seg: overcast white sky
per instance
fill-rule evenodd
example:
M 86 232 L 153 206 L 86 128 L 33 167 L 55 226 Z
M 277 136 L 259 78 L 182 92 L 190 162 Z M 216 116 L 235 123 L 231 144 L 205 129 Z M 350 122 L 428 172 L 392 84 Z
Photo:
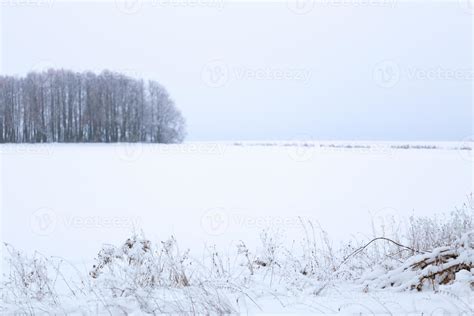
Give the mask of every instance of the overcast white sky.
M 188 140 L 285 139 L 303 138 L 324 139 L 397 140 L 461 140 L 473 134 L 472 95 L 472 54 L 474 7 L 470 8 L 457 2 L 402 3 L 395 0 L 374 0 L 376 5 L 367 6 L 367 0 L 354 0 L 352 4 L 323 0 L 299 6 L 284 1 L 269 3 L 231 3 L 220 0 L 156 0 L 146 3 L 134 0 L 124 5 L 114 3 L 67 3 L 49 0 L 2 1 L 1 26 L 1 65 L 3 74 L 21 74 L 50 66 L 78 70 L 116 70 L 135 76 L 157 80 L 167 88 L 188 121 Z

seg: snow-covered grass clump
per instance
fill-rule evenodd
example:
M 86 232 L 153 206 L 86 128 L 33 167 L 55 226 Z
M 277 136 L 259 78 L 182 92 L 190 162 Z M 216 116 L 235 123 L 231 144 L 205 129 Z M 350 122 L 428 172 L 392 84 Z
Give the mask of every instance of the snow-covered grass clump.
M 397 225 L 398 229 L 374 227 L 374 236 L 363 240 L 354 240 L 336 245 L 325 231 L 310 221 L 301 220 L 302 234 L 298 239 L 287 241 L 284 235 L 270 228 L 261 232 L 259 247 L 249 248 L 244 241 L 238 241 L 225 253 L 214 247 L 208 247 L 200 256 L 192 255 L 188 249 L 180 249 L 174 236 L 157 244 L 141 234 L 135 234 L 119 246 L 105 245 L 98 251 L 94 265 L 83 269 L 57 257 L 47 257 L 38 253 L 29 256 L 6 244 L 7 272 L 2 283 L 1 313 L 91 313 L 128 314 L 132 313 L 169 314 L 229 314 L 251 312 L 270 312 L 367 313 L 371 314 L 397 312 L 430 313 L 436 312 L 461 313 L 473 313 L 474 231 L 472 201 L 448 216 L 428 218 L 411 218 L 405 226 Z M 400 297 L 400 303 L 396 306 L 385 296 L 387 292 Z M 421 300 L 430 300 L 430 304 L 413 304 Z M 446 299 L 451 303 L 449 308 L 445 306 Z

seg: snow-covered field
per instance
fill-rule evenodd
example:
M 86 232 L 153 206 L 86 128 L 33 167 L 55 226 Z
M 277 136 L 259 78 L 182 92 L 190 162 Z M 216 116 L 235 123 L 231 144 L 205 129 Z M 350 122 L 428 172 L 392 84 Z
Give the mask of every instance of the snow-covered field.
M 261 231 L 267 229 L 284 237 L 282 243 L 289 247 L 294 240 L 299 241 L 303 232 L 301 223 L 309 220 L 326 231 L 331 241 L 335 243 L 350 240 L 365 240 L 382 233 L 383 225 L 393 219 L 404 225 L 409 216 L 432 216 L 436 213 L 450 212 L 463 203 L 473 190 L 473 151 L 469 149 L 472 143 L 411 143 L 317 142 L 235 142 L 231 143 L 188 143 L 181 145 L 132 144 L 90 144 L 0 145 L 1 173 L 1 225 L 3 241 L 32 255 L 35 250 L 46 256 L 59 256 L 86 272 L 104 243 L 120 245 L 134 232 L 141 232 L 152 241 L 164 241 L 172 235 L 178 240 L 180 249 L 191 249 L 191 256 L 199 256 L 214 244 L 220 251 L 228 252 L 242 239 L 251 251 L 259 245 Z M 384 291 L 364 293 L 361 285 L 331 285 L 322 297 L 304 296 L 300 298 L 293 296 L 263 297 L 248 309 L 254 312 L 304 311 L 322 313 L 382 313 L 427 314 L 468 312 L 474 307 L 473 297 L 454 297 L 452 293 L 396 293 Z
M 269 146 L 236 146 L 219 143 L 192 143 L 181 145 L 2 145 L 2 162 L 1 177 L 2 191 L 3 239 L 22 249 L 36 250 L 49 254 L 60 254 L 78 263 L 92 257 L 103 242 L 117 243 L 123 241 L 134 228 L 143 230 L 149 239 L 158 240 L 175 235 L 185 247 L 202 248 L 205 242 L 225 246 L 229 241 L 245 238 L 252 240 L 267 226 L 278 226 L 290 233 L 299 229 L 299 216 L 319 222 L 333 238 L 346 240 L 354 235 L 371 233 L 371 216 L 386 216 L 407 217 L 413 214 L 424 215 L 450 211 L 463 202 L 472 189 L 472 160 L 468 159 L 472 152 L 459 150 L 431 149 L 408 150 L 377 146 L 370 148 L 347 149 L 335 148 Z

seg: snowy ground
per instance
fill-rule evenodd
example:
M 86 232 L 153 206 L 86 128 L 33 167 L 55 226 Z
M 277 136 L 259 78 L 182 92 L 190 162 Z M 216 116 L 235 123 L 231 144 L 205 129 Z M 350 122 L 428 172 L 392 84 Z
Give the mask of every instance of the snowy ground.
M 95 144 L 13 145 L 0 145 L 1 173 L 1 227 L 3 240 L 26 252 L 38 251 L 43 254 L 62 257 L 86 271 L 103 243 L 120 244 L 135 230 L 141 230 L 149 240 L 160 241 L 174 234 L 183 249 L 190 248 L 192 254 L 199 255 L 206 246 L 215 245 L 224 251 L 243 238 L 250 249 L 256 246 L 260 230 L 268 228 L 281 231 L 289 243 L 301 235 L 301 219 L 308 219 L 324 228 L 334 242 L 373 236 L 371 221 L 382 223 L 393 217 L 402 222 L 411 215 L 429 215 L 454 210 L 473 190 L 473 151 L 469 149 L 472 143 L 413 143 L 408 146 L 404 143 L 324 142 L 235 142 L 231 143 L 189 143 L 181 145 L 130 144 L 114 145 Z M 473 297 L 462 298 L 461 302 L 447 294 L 375 292 L 363 293 L 360 286 L 332 285 L 323 298 L 301 298 L 302 302 L 295 302 L 295 297 L 289 297 L 291 308 L 284 308 L 271 297 L 263 298 L 258 302 L 265 312 L 297 312 L 300 306 L 305 311 L 327 313 L 371 313 L 436 314 L 465 312 L 465 302 L 473 308 Z M 262 310 L 250 308 L 254 313 Z
M 279 226 L 290 234 L 299 228 L 298 215 L 319 222 L 333 238 L 345 240 L 355 235 L 371 233 L 371 216 L 389 216 L 429 215 L 438 212 L 448 212 L 465 200 L 466 195 L 472 192 L 472 160 L 468 159 L 472 152 L 448 149 L 394 149 L 379 146 L 355 149 L 273 146 L 237 146 L 221 144 L 192 143 L 183 145 L 4 145 L 0 147 L 3 159 L 1 173 L 2 192 L 3 238 L 21 249 L 35 249 L 44 253 L 59 253 L 72 260 L 79 261 L 92 257 L 103 242 L 117 243 L 123 241 L 134 228 L 143 229 L 149 239 L 160 240 L 174 234 L 185 247 L 200 248 L 206 242 L 224 246 L 229 242 L 258 235 L 260 230 L 269 226 Z

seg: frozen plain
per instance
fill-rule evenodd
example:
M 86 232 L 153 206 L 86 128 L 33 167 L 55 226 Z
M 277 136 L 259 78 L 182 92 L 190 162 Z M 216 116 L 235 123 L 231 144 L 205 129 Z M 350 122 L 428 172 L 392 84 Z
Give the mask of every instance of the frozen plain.
M 185 248 L 200 249 L 207 243 L 225 247 L 230 242 L 244 238 L 251 242 L 263 228 L 277 227 L 290 237 L 299 231 L 299 217 L 319 223 L 334 240 L 348 240 L 354 236 L 372 233 L 371 218 L 391 216 L 402 219 L 414 214 L 420 216 L 451 211 L 465 201 L 467 195 L 473 191 L 473 168 L 472 151 L 458 150 L 466 144 L 448 143 L 425 144 L 439 149 L 396 149 L 397 143 L 306 143 L 282 142 L 240 143 L 189 143 L 181 145 L 131 144 L 113 145 L 86 144 L 20 145 L 1 145 L 2 223 L 3 239 L 21 249 L 58 254 L 77 262 L 94 256 L 102 243 L 117 243 L 123 241 L 133 230 L 142 230 L 149 239 L 162 240 L 173 234 Z

